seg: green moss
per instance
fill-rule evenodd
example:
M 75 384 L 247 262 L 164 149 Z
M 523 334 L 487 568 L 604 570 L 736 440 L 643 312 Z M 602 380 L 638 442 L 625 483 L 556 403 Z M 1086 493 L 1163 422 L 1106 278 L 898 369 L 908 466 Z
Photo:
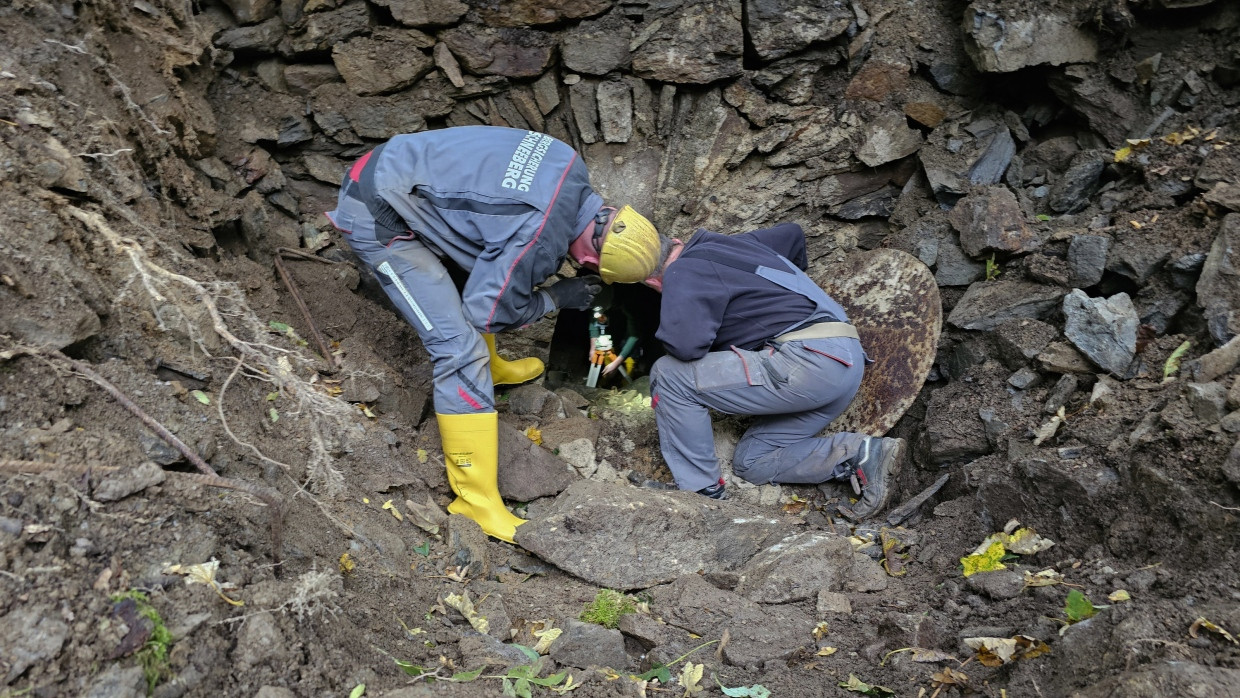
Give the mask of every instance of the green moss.
M 610 629 L 616 629 L 620 616 L 637 611 L 634 598 L 609 589 L 600 589 L 595 598 L 587 606 L 579 617 L 581 621 L 600 625 Z
M 147 594 L 138 590 L 132 590 L 111 596 L 113 603 L 132 599 L 136 604 L 139 615 L 151 622 L 152 626 L 151 634 L 143 646 L 135 655 L 143 669 L 144 675 L 148 685 L 148 694 L 153 693 L 155 687 L 162 681 L 171 675 L 168 656 L 173 640 L 172 636 L 159 613 L 150 602 Z

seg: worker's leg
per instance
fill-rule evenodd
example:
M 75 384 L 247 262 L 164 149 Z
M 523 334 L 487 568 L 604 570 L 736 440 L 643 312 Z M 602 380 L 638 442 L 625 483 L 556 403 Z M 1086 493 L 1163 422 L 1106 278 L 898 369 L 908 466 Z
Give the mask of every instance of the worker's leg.
M 815 437 L 848 407 L 859 386 L 863 373 L 864 357 L 856 340 L 842 338 L 786 343 L 772 358 L 772 364 L 777 372 L 787 375 L 788 381 L 767 404 L 767 416 L 757 417 L 736 448 L 733 461 L 733 474 L 755 483 L 815 484 L 848 475 L 844 462 L 854 457 L 865 439 L 864 435 L 840 432 L 823 437 Z M 820 401 L 819 406 L 807 409 L 784 409 L 794 405 L 800 395 L 808 396 L 808 402 Z
M 409 323 L 415 327 L 433 361 L 435 393 L 434 402 L 439 425 L 449 483 L 457 497 L 448 508 L 451 513 L 463 514 L 477 522 L 488 535 L 513 543 L 516 527 L 524 522 L 506 510 L 497 488 L 497 426 L 488 348 L 482 336 L 464 318 L 460 296 L 440 259 L 417 240 L 397 240 L 388 248 L 366 250 L 365 261 L 373 267 L 384 288 Z
M 667 355 L 656 362 L 651 373 L 652 397 L 663 456 L 681 489 L 699 490 L 718 482 L 719 472 L 709 414 L 710 408 L 729 414 L 762 415 L 811 412 L 837 400 L 840 392 L 848 391 L 843 400 L 845 407 L 860 380 L 860 350 L 856 350 L 858 362 L 845 358 L 852 368 L 813 352 L 797 348 L 796 352 L 781 348 L 754 352 L 741 350 L 712 352 L 698 361 L 684 362 Z M 820 369 L 820 358 L 835 364 L 840 369 Z M 798 437 L 813 435 L 813 430 Z

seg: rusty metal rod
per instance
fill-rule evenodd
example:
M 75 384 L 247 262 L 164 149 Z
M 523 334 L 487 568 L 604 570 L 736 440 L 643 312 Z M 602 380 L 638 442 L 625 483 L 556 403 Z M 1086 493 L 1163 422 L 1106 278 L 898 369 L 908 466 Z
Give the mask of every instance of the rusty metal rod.
M 339 363 L 317 327 L 297 287 L 282 261 L 285 256 L 290 256 L 312 261 L 328 264 L 336 264 L 336 262 L 292 248 L 281 247 L 276 249 L 274 257 L 275 268 L 286 288 L 294 300 L 310 330 L 312 336 L 329 367 L 329 371 L 333 373 L 339 369 Z

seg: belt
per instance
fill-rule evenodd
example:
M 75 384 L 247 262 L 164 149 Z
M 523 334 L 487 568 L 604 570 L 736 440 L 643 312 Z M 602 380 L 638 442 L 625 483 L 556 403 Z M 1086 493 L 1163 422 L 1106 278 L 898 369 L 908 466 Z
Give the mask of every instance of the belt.
M 791 341 L 815 339 L 836 338 L 851 338 L 860 340 L 856 327 L 848 323 L 838 322 L 821 322 L 775 337 L 772 341 L 780 343 Z

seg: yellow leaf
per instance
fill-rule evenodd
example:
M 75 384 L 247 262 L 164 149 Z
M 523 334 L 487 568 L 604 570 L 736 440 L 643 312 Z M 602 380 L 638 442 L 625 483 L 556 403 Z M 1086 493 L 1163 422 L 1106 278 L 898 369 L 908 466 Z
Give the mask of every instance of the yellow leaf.
M 690 662 L 686 662 L 678 679 L 678 684 L 685 688 L 682 698 L 690 698 L 704 690 L 700 683 L 704 668 L 704 664 L 694 664 Z
M 539 639 L 533 648 L 538 654 L 543 655 L 547 654 L 551 645 L 563 632 L 561 628 L 547 627 L 545 629 L 533 631 L 533 635 Z
M 426 463 L 428 460 L 428 452 L 424 449 L 417 449 L 417 458 L 419 463 Z
M 813 630 L 812 634 L 815 640 L 819 640 L 828 634 L 828 626 L 827 622 L 823 621 L 817 624 Z
M 370 502 L 369 498 L 363 497 L 362 500 L 364 504 L 369 504 Z
M 355 562 L 351 557 L 350 553 L 346 552 L 340 556 L 338 565 L 341 573 L 347 574 L 352 572 L 357 564 Z
M 399 521 L 403 521 L 403 516 L 397 508 L 393 505 L 392 500 L 388 500 L 380 507 L 385 510 L 389 510 L 395 518 Z
M 445 604 L 461 613 L 475 630 L 485 635 L 489 630 L 489 623 L 487 619 L 477 614 L 472 601 L 467 592 L 463 594 L 449 594 L 443 600 Z
M 1189 632 L 1190 637 L 1196 638 L 1198 629 L 1203 628 L 1209 631 L 1219 634 L 1233 644 L 1240 644 L 1234 636 L 1222 627 L 1208 620 L 1204 617 L 1198 617 L 1190 627 Z
M 1020 528 L 1010 535 L 1004 542 L 1006 550 L 1022 555 L 1031 555 L 1054 546 L 1054 542 L 1037 534 L 1032 528 Z
M 1108 600 L 1117 603 L 1131 600 L 1131 596 L 1128 591 L 1121 589 L 1122 590 L 1117 590 L 1108 595 Z
M 1000 562 L 1005 553 L 1003 542 L 995 541 L 988 546 L 983 554 L 974 553 L 960 559 L 964 568 L 963 575 L 967 577 L 978 572 L 1001 570 L 1007 567 Z
M 1050 648 L 1046 643 L 1031 637 L 1023 635 L 1017 635 L 1010 638 L 984 637 L 964 638 L 965 645 L 977 651 L 977 660 L 987 667 L 995 667 L 1016 659 L 1036 657 L 1049 652 Z
M 1024 582 L 1026 587 L 1042 587 L 1062 584 L 1064 579 L 1063 575 L 1052 569 L 1046 569 L 1035 574 L 1028 571 L 1024 571 Z
M 838 648 L 834 647 L 822 647 L 816 652 L 817 656 L 827 657 L 832 655 L 838 651 Z
M 527 437 L 536 444 L 541 445 L 542 443 L 541 430 L 532 426 L 526 428 L 524 432 Z
M 1119 163 L 1125 162 L 1132 154 L 1133 150 L 1131 146 L 1126 146 L 1115 151 L 1114 156 L 1114 162 Z

